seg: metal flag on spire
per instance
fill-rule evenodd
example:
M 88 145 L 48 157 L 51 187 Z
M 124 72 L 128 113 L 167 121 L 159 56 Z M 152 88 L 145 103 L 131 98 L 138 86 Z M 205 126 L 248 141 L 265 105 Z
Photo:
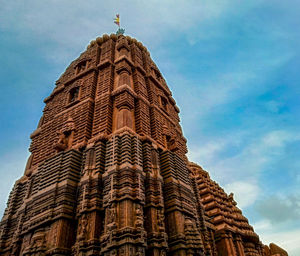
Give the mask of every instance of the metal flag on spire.
M 118 14 L 116 14 L 116 18 L 114 18 L 114 23 L 118 25 L 119 28 L 118 29 L 116 33 L 117 35 L 121 35 L 122 34 L 123 35 L 125 31 L 125 29 L 121 28 L 120 25 L 120 15 Z
M 120 29 L 120 18 L 119 14 L 116 14 L 116 18 L 114 19 L 114 23 L 118 25 Z

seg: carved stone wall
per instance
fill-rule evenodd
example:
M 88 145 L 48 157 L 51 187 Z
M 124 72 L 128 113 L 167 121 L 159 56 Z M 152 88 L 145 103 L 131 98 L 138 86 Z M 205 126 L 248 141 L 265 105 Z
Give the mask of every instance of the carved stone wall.
M 63 255 L 146 256 L 239 255 L 286 255 L 284 250 L 275 245 L 264 247 L 248 222 L 237 207 L 232 195 L 227 195 L 209 176 L 200 166 L 188 162 L 186 140 L 183 136 L 178 116 L 179 110 L 161 73 L 151 59 L 147 50 L 141 43 L 130 37 L 111 35 L 105 35 L 92 42 L 79 58 L 72 62 L 58 80 L 52 94 L 44 100 L 46 104 L 43 115 L 36 130 L 31 135 L 30 156 L 26 165 L 24 174 L 15 184 L 8 201 L 6 210 L 0 224 L 0 255 Z

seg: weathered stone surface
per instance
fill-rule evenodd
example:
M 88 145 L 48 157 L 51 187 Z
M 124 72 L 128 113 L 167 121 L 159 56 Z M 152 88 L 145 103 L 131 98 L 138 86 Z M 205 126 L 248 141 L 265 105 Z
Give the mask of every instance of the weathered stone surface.
M 30 156 L 26 165 L 24 176 L 17 180 L 8 200 L 7 208 L 0 224 L 0 255 L 121 255 L 178 256 L 205 255 L 209 256 L 228 255 L 250 256 L 287 255 L 284 250 L 273 244 L 269 247 L 262 245 L 258 236 L 237 207 L 232 195 L 227 195 L 219 185 L 210 179 L 209 174 L 196 164 L 189 162 L 186 156 L 187 148 L 179 122 L 179 110 L 164 79 L 144 46 L 130 37 L 111 35 L 106 35 L 91 42 L 86 51 L 68 67 L 58 80 L 52 94 L 44 100 L 46 104 L 43 115 L 36 130 L 31 135 Z

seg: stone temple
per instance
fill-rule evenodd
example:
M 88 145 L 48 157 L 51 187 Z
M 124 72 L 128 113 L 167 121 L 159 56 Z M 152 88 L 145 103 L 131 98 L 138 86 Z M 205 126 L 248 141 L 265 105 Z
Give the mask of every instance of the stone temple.
M 135 39 L 126 36 L 113 34 L 102 36 L 91 42 L 86 51 L 70 64 L 58 80 L 52 94 L 44 100 L 46 105 L 37 128 L 31 135 L 30 155 L 23 176 L 16 182 L 10 195 L 4 215 L 0 224 L 0 255 L 33 255 L 73 255 L 88 256 L 92 255 L 115 256 L 194 256 L 198 255 L 213 256 L 287 256 L 286 252 L 275 244 L 263 245 L 247 219 L 236 205 L 232 194 L 228 195 L 199 165 L 189 162 L 186 156 L 187 151 L 186 142 L 179 123 L 179 110 L 163 77 L 146 48 Z

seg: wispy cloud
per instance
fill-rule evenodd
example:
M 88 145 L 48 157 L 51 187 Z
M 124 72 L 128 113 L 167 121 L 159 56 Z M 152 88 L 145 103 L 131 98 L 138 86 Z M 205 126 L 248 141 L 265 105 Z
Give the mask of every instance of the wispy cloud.
M 235 200 L 239 203 L 238 207 L 245 208 L 251 206 L 257 199 L 260 195 L 261 192 L 259 186 L 256 184 L 251 183 L 251 181 L 236 181 L 229 184 L 226 184 L 225 189 L 226 190 L 228 194 L 232 192 L 234 192 L 234 196 Z
M 260 239 L 266 244 L 275 243 L 283 248 L 285 248 L 290 256 L 298 256 L 300 253 L 300 229 L 299 225 L 295 225 L 291 227 L 287 228 L 284 226 L 277 225 L 277 226 L 270 222 L 271 221 L 267 219 L 263 219 L 253 224 L 254 228 L 260 235 Z
M 300 231 L 294 227 L 290 232 L 288 223 L 299 225 L 296 213 L 286 222 L 284 216 L 269 216 L 268 211 L 276 208 L 275 201 L 287 209 L 296 208 L 297 199 L 292 198 L 300 184 L 299 135 L 300 92 L 299 83 L 300 35 L 296 32 L 300 24 L 299 16 L 300 4 L 295 0 L 281 1 L 277 0 L 271 1 L 256 0 L 247 2 L 235 0 L 190 1 L 178 0 L 171 1 L 145 0 L 121 1 L 81 1 L 53 0 L 45 2 L 37 0 L 2 1 L 0 12 L 0 58 L 6 61 L 0 62 L 2 122 L 9 128 L 1 127 L 1 152 L 7 152 L 1 159 L 0 171 L 2 175 L 0 215 L 10 187 L 23 170 L 28 154 L 24 145 L 29 143 L 26 135 L 21 139 L 25 131 L 29 133 L 34 129 L 42 108 L 41 100 L 52 90 L 55 80 L 70 62 L 82 52 L 91 40 L 104 33 L 114 32 L 116 28 L 112 21 L 115 14 L 120 12 L 122 25 L 128 34 L 143 42 L 148 48 L 167 81 L 180 108 L 183 129 L 188 140 L 190 159 L 204 166 L 215 180 L 225 187 L 227 192 L 234 192 L 238 205 L 257 221 L 264 221 L 264 228 L 257 227 L 266 242 L 286 239 L 286 243 L 280 245 L 295 251 L 299 241 L 292 236 L 299 237 Z M 19 157 L 16 163 L 15 154 Z M 24 146 L 24 151 L 19 149 Z
M 292 221 L 296 219 L 300 219 L 300 199 L 299 194 L 295 194 L 291 195 L 273 195 L 268 197 L 264 197 L 259 200 L 255 206 L 257 210 L 261 215 L 263 217 L 268 220 L 273 224 L 277 224 L 283 222 Z
M 205 144 L 194 144 L 190 151 L 189 156 L 191 160 L 203 164 L 211 173 L 212 177 L 220 182 L 226 187 L 229 192 L 235 192 L 237 195 L 237 199 L 241 207 L 246 207 L 254 203 L 260 195 L 260 180 L 262 176 L 267 171 L 268 165 L 274 162 L 276 158 L 280 158 L 285 155 L 285 149 L 289 143 L 300 140 L 298 133 L 281 130 L 274 130 L 261 135 L 257 134 L 250 134 L 245 132 L 228 134 L 227 137 L 217 138 L 213 143 L 211 140 Z M 249 192 L 248 197 L 244 196 Z

